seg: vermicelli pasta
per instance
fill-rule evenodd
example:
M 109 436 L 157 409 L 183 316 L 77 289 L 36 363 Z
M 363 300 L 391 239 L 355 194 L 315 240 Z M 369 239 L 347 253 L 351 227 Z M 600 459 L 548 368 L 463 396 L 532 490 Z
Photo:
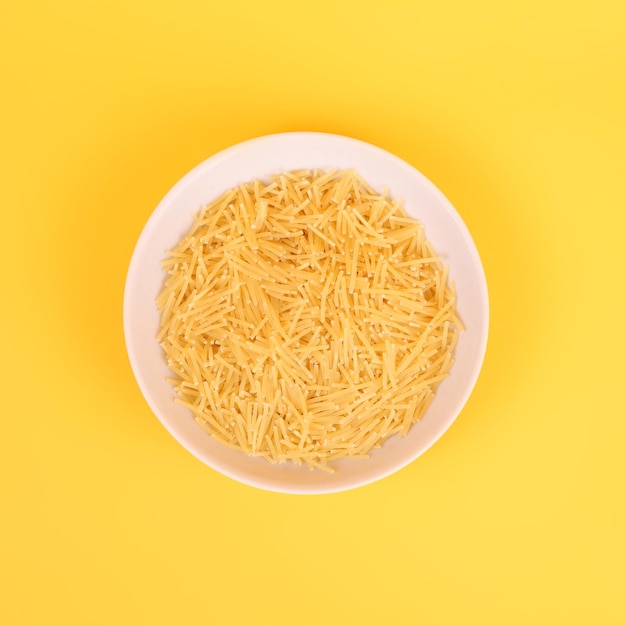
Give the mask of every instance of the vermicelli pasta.
M 448 375 L 461 324 L 455 312 L 456 297 L 445 267 L 425 238 L 422 224 L 406 215 L 401 203 L 375 191 L 354 171 L 299 171 L 274 175 L 268 183 L 257 180 L 231 189 L 201 210 L 192 229 L 162 262 L 167 278 L 157 301 L 162 320 L 158 338 L 175 378 L 171 381 L 177 392 L 177 402 L 189 409 L 202 428 L 223 445 L 275 462 L 289 461 L 332 471 L 327 463 L 344 457 L 363 458 L 394 434 L 404 435 L 423 416 L 441 380 Z

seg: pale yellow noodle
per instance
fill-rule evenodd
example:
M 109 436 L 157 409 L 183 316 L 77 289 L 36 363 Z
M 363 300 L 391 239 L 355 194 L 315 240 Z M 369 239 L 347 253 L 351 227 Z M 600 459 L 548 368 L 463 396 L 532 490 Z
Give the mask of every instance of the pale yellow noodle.
M 300 171 L 277 174 L 267 183 L 256 180 L 228 191 L 199 212 L 193 227 L 162 264 L 168 278 L 156 302 L 162 319 L 158 338 L 176 378 L 171 381 L 178 394 L 177 402 L 192 412 L 199 425 L 222 444 L 273 463 L 288 461 L 333 472 L 328 463 L 343 458 L 363 459 L 393 434 L 406 435 L 414 423 L 422 418 L 441 380 L 448 376 L 461 324 L 456 312 L 456 293 L 448 281 L 448 271 L 424 236 L 422 225 L 407 215 L 400 203 L 374 191 L 355 171 Z

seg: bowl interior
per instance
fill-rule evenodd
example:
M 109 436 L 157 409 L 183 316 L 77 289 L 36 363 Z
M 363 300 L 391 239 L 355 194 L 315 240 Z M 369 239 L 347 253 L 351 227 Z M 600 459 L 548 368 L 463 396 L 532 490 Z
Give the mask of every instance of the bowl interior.
M 453 422 L 468 398 L 479 374 L 486 346 L 488 326 L 488 302 L 486 282 L 479 256 L 469 233 L 455 209 L 437 188 L 413 167 L 382 149 L 354 139 L 321 133 L 285 133 L 251 140 L 228 149 L 206 160 L 177 183 L 161 202 L 148 221 L 138 241 L 129 267 L 124 298 L 124 326 L 127 349 L 132 368 L 146 401 L 169 432 L 189 451 L 206 464 L 226 475 L 252 486 L 289 493 L 325 493 L 357 487 L 388 475 L 409 463 L 431 446 Z M 196 424 L 189 411 L 174 403 L 174 391 L 165 379 L 171 376 L 156 337 L 159 321 L 155 300 L 163 285 L 160 263 L 165 257 L 166 250 L 174 246 L 191 227 L 193 215 L 202 207 L 230 187 L 257 178 L 266 178 L 271 174 L 301 168 L 354 168 L 378 191 L 388 188 L 394 198 L 403 198 L 405 210 L 424 224 L 426 236 L 450 269 L 450 278 L 455 282 L 458 296 L 458 312 L 466 327 L 459 339 L 450 376 L 439 387 L 434 400 L 423 419 L 414 425 L 405 438 L 392 437 L 367 460 L 345 460 L 334 463 L 335 473 L 331 474 L 289 464 L 272 465 L 260 458 L 252 458 L 217 443 Z

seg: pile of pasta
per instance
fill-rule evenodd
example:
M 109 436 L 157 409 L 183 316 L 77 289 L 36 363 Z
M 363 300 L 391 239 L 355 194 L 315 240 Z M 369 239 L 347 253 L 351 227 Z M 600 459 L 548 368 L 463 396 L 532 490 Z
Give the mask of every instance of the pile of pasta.
M 456 313 L 456 295 L 448 279 L 448 271 L 426 239 L 421 223 L 407 215 L 401 203 L 373 190 L 355 171 L 300 171 L 277 174 L 267 181 L 256 180 L 229 190 L 200 211 L 190 232 L 168 254 L 162 266 L 167 275 L 157 302 L 161 317 L 159 341 L 165 353 L 179 404 L 189 409 L 200 426 L 222 444 L 272 462 L 290 462 L 333 471 L 329 463 L 345 457 L 363 458 L 394 434 L 403 435 L 424 416 L 438 385 L 449 373 L 461 324 Z

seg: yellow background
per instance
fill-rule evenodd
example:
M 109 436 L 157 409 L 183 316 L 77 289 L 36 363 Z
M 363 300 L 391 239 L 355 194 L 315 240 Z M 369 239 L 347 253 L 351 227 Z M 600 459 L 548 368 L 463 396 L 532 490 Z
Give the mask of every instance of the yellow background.
M 625 624 L 626 451 L 624 292 L 626 205 L 626 13 L 620 0 L 547 1 L 309 2 L 42 0 L 0 5 L 1 295 L 1 412 L 0 622 L 4 624 L 298 625 L 389 624 Z M 173 441 L 144 403 L 127 361 L 122 332 L 122 294 L 128 262 L 144 222 L 167 190 L 193 166 L 221 149 L 254 136 L 290 130 L 330 131 L 369 141 L 399 155 L 425 173 L 447 194 L 470 228 L 483 259 L 490 289 L 492 320 L 486 362 L 474 394 L 453 427 L 431 451 L 396 475 L 353 492 L 317 497 L 284 496 L 243 486 L 205 467 Z

